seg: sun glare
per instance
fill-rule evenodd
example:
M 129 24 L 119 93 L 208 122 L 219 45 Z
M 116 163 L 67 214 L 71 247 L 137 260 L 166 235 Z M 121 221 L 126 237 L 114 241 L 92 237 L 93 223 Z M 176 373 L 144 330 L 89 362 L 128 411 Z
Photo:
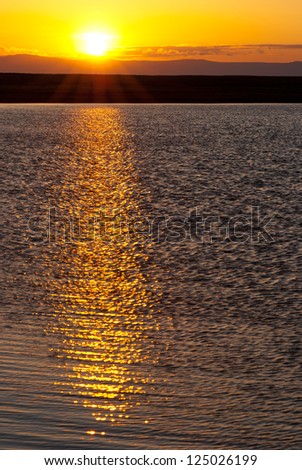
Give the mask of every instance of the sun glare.
M 112 41 L 113 37 L 109 34 L 97 31 L 93 31 L 89 32 L 86 32 L 79 35 L 78 48 L 80 52 L 92 56 L 99 57 L 104 56 L 108 52 L 112 45 Z

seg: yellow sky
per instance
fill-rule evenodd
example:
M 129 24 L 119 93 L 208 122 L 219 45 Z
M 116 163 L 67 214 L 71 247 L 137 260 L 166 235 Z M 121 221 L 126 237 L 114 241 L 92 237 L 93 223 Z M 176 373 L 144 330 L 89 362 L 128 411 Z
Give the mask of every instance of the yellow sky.
M 92 31 L 99 31 L 113 36 L 111 55 L 121 57 L 125 51 L 125 57 L 142 58 L 146 53 L 148 58 L 170 58 L 181 57 L 184 51 L 187 58 L 190 54 L 188 47 L 195 47 L 277 44 L 284 46 L 280 49 L 274 47 L 270 49 L 243 49 L 243 55 L 238 50 L 236 56 L 228 54 L 226 50 L 217 49 L 216 53 L 200 54 L 206 58 L 210 58 L 230 60 L 231 57 L 244 57 L 248 60 L 253 60 L 259 56 L 293 60 L 301 58 L 301 48 L 287 48 L 283 45 L 302 44 L 301 20 L 302 16 L 302 0 L 255 0 L 251 1 L 239 0 L 114 0 L 52 0 L 46 3 L 39 0 L 1 0 L 0 13 L 0 54 L 28 52 L 44 55 L 74 57 L 80 53 L 76 37 L 81 33 Z M 182 46 L 178 52 L 174 51 L 169 55 L 167 46 Z

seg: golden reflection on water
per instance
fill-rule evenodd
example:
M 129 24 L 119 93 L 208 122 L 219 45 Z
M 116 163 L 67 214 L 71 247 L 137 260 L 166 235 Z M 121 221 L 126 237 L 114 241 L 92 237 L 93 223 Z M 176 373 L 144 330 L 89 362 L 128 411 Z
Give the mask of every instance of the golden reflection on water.
M 129 411 L 135 406 L 139 406 L 143 396 L 150 392 L 154 379 L 150 375 L 150 365 L 157 362 L 160 347 L 155 346 L 157 334 L 161 327 L 153 308 L 158 297 L 156 279 L 145 274 L 142 266 L 148 265 L 148 273 L 153 271 L 143 242 L 129 235 L 127 224 L 140 214 L 140 188 L 133 163 L 133 153 L 131 137 L 124 128 L 120 111 L 116 108 L 78 108 L 70 132 L 71 143 L 68 150 L 69 158 L 61 159 L 62 165 L 61 182 L 55 187 L 53 205 L 64 215 L 65 233 L 59 223 L 54 224 L 56 244 L 49 245 L 52 268 L 48 288 L 54 306 L 55 316 L 49 323 L 48 334 L 57 339 L 53 347 L 53 354 L 59 358 L 62 364 L 62 380 L 56 384 L 63 392 L 71 395 L 74 402 L 92 410 L 93 415 L 97 421 L 108 421 L 116 424 L 128 417 Z M 80 218 L 81 237 L 75 237 L 76 229 L 73 225 L 73 238 L 70 243 L 66 243 L 66 215 Z M 109 216 L 105 235 L 102 217 L 93 228 L 93 234 L 85 222 L 104 213 L 104 205 Z M 114 220 L 123 221 L 121 230 L 112 220 L 111 214 L 117 215 Z

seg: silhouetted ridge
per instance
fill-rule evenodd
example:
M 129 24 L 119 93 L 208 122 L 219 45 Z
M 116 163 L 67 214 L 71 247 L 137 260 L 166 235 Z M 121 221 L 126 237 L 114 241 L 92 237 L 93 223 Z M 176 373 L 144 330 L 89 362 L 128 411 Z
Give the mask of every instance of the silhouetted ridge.
M 265 77 L 243 76 L 147 76 L 120 75 L 81 75 L 71 74 L 65 75 L 27 74 L 0 74 L 0 102 L 25 103 L 43 102 L 50 103 L 62 102 L 69 103 L 206 103 L 248 103 L 281 102 L 298 103 L 302 102 L 302 77 Z

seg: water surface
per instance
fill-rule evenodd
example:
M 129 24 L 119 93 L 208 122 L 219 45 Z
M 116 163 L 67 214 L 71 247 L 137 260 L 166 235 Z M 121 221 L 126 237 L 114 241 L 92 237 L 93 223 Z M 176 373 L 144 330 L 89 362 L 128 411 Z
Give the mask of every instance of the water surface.
M 4 168 L 4 307 L 1 314 L 0 377 L 0 447 L 4 449 L 75 449 L 214 448 L 229 449 L 292 449 L 301 447 L 301 246 L 299 242 L 301 231 L 301 105 L 0 105 L 0 151 Z M 267 233 L 250 230 L 251 213 L 269 221 Z M 208 221 L 202 227 L 200 216 Z

